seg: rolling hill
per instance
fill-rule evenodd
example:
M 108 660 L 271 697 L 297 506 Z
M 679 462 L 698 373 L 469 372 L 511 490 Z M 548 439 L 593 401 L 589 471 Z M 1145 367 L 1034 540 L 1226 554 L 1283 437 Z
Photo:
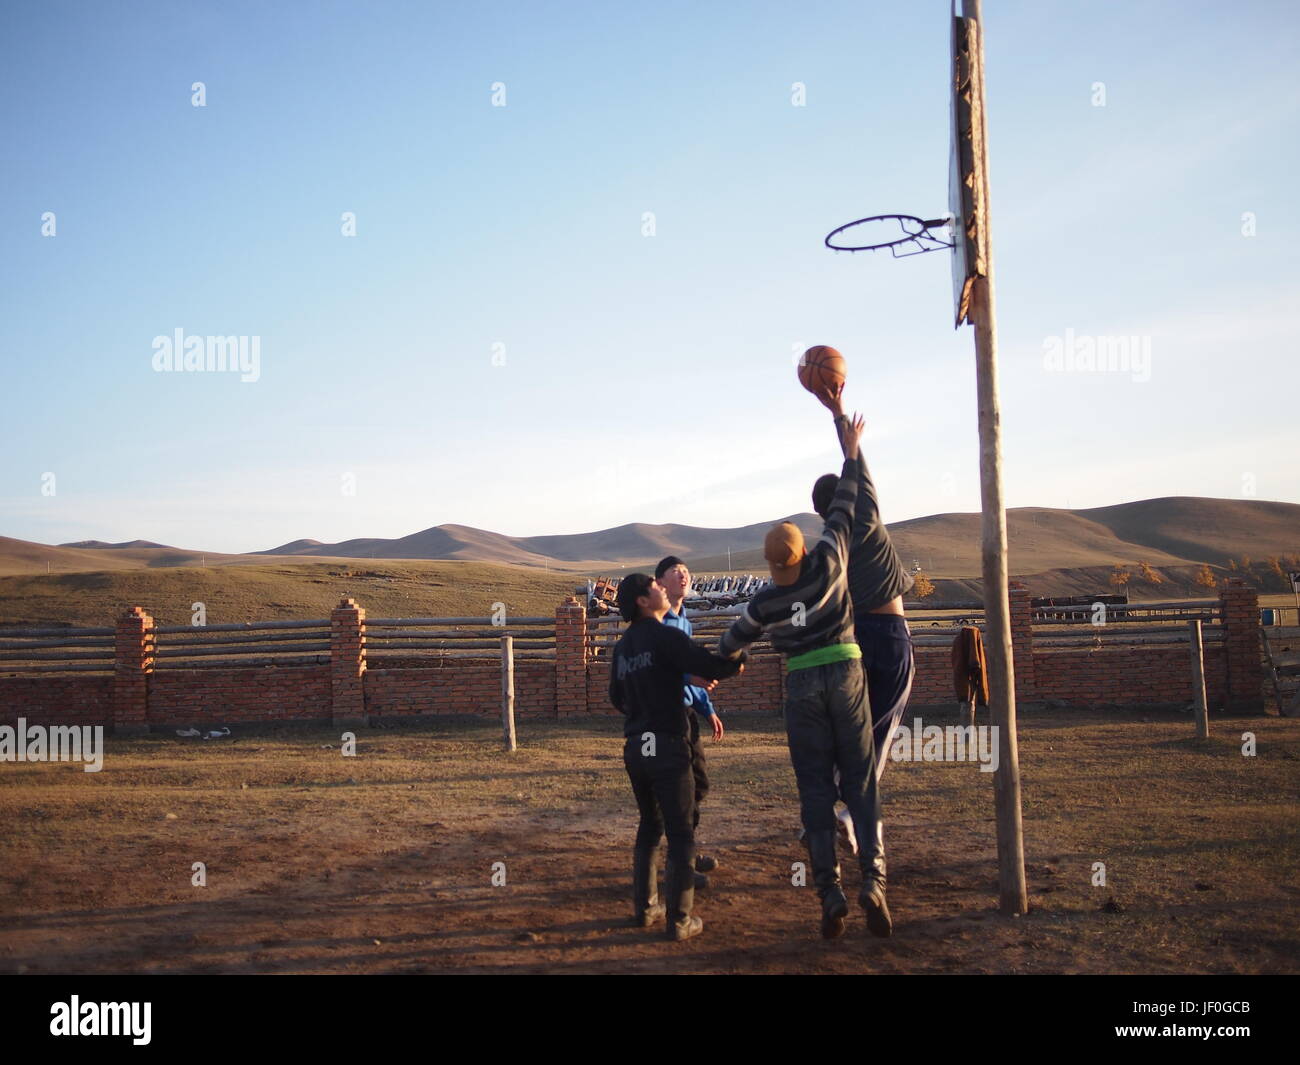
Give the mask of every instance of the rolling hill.
M 395 539 L 361 538 L 333 544 L 302 538 L 265 551 L 240 554 L 209 553 L 137 540 L 119 544 L 91 541 L 53 546 L 0 537 L 0 575 L 75 573 L 194 567 L 264 567 L 272 563 L 425 560 L 490 563 L 578 574 L 595 574 L 647 566 L 667 554 L 681 555 L 697 573 L 725 571 L 729 550 L 732 571 L 762 572 L 761 542 L 770 522 L 727 529 L 637 523 L 586 533 L 516 537 L 449 523 Z M 1038 577 L 1054 585 L 1073 582 L 1069 574 L 1143 561 L 1168 573 L 1189 573 L 1205 562 L 1217 567 L 1246 554 L 1254 559 L 1300 554 L 1300 505 L 1267 501 L 1169 497 L 1088 509 L 1015 508 L 1007 512 L 1011 572 L 1019 577 Z M 932 578 L 968 584 L 980 576 L 980 514 L 948 512 L 892 524 L 890 532 L 906 565 L 920 564 Z M 820 520 L 806 513 L 789 516 L 810 538 L 818 535 Z

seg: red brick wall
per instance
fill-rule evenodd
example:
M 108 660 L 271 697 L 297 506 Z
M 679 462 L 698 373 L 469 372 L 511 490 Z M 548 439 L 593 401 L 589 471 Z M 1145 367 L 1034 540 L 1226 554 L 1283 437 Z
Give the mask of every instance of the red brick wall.
M 776 714 L 784 702 L 784 663 L 781 655 L 763 655 L 748 660 L 743 675 L 720 682 L 711 697 L 715 705 L 724 713 L 755 711 Z
M 125 729 L 282 720 L 364 720 L 368 715 L 469 714 L 497 715 L 500 711 L 500 664 L 496 658 L 457 661 L 369 654 L 364 635 L 364 610 L 347 599 L 332 614 L 332 659 L 329 665 L 203 669 L 155 668 L 153 620 L 141 607 L 133 608 L 118 618 L 114 676 L 55 676 L 0 678 L 0 723 L 14 724 L 20 715 L 33 724 L 100 724 Z M 1068 650 L 1033 650 L 1027 592 L 1013 587 L 1010 598 L 1016 644 L 1017 697 L 1024 702 L 1052 699 L 1080 705 L 1185 703 L 1191 700 L 1188 645 Z M 556 609 L 556 659 L 516 659 L 516 714 L 564 717 L 573 713 L 617 714 L 608 703 L 608 657 L 587 659 L 585 609 L 571 598 Z M 1207 695 L 1211 706 L 1255 706 L 1262 690 L 1256 593 L 1235 583 L 1222 592 L 1227 640 L 1206 647 Z M 725 712 L 774 712 L 783 700 L 784 668 L 780 656 L 763 655 L 751 660 L 743 677 L 725 682 L 715 691 L 715 703 Z M 949 645 L 916 647 L 917 671 L 910 700 L 915 707 L 953 704 Z
M 927 647 L 914 647 L 916 670 L 909 705 L 918 706 L 955 705 L 956 700 L 952 676 L 951 651 L 949 647 Z
M 591 660 L 588 665 L 586 681 L 587 699 L 587 709 L 589 713 L 604 713 L 618 715 L 618 711 L 610 704 L 608 695 L 610 678 L 609 651 L 606 649 L 605 655 Z
M 1239 578 L 1229 578 L 1219 592 L 1226 637 L 1227 654 L 1228 700 L 1234 709 L 1260 711 L 1264 708 L 1264 674 L 1261 657 L 1262 651 L 1259 606 L 1257 593 Z
M 1167 646 L 1151 646 L 1123 649 L 1061 650 L 1034 653 L 1037 698 L 1081 705 L 1102 703 L 1131 704 L 1190 703 L 1193 699 L 1190 648 L 1185 644 Z M 1223 646 L 1207 646 L 1204 650 L 1207 703 L 1210 708 L 1222 707 L 1227 693 L 1227 672 Z
M 378 668 L 370 664 L 365 673 L 366 710 L 371 717 L 419 714 L 480 714 L 499 716 L 501 712 L 501 666 L 499 660 L 461 661 L 441 668 Z M 555 668 L 552 662 L 545 660 L 516 660 L 515 665 L 515 712 L 517 718 L 555 714 Z
M 0 725 L 15 726 L 18 718 L 23 716 L 30 725 L 70 724 L 111 727 L 113 720 L 113 697 L 114 677 L 106 676 L 41 676 L 0 678 Z
M 188 670 L 171 668 L 156 670 L 149 678 L 149 726 L 162 726 L 199 724 L 218 725 L 235 722 L 254 723 L 284 720 L 329 720 L 331 716 L 331 673 L 328 664 L 300 667 L 273 667 Z

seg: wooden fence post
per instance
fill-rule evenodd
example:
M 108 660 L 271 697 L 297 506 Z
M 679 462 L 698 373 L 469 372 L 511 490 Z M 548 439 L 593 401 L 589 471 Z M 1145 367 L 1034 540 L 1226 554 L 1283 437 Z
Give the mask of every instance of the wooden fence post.
M 1209 737 L 1206 689 L 1205 684 L 1203 644 L 1201 620 L 1197 617 L 1187 621 L 1191 650 L 1192 681 L 1197 731 L 1198 738 L 1204 739 Z
M 517 749 L 514 710 L 515 689 L 514 684 L 513 638 L 507 635 L 501 637 L 502 693 L 502 717 L 504 749 L 512 753 Z

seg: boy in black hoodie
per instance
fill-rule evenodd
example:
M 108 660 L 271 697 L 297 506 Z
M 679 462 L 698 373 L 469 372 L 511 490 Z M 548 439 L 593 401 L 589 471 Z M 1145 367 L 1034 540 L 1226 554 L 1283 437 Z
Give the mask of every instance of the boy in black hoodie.
M 625 717 L 624 761 L 640 813 L 633 868 L 634 922 L 647 928 L 666 911 L 656 894 L 656 862 L 661 839 L 667 834 L 668 852 L 665 874 L 667 897 L 667 935 L 672 940 L 686 939 L 702 931 L 702 920 L 691 915 L 694 897 L 694 828 L 695 783 L 692 769 L 689 712 L 683 700 L 683 675 L 692 674 L 709 679 L 724 679 L 743 671 L 743 658 L 725 659 L 694 644 L 683 632 L 662 624 L 670 603 L 662 586 L 647 574 L 637 573 L 622 579 L 616 595 L 620 614 L 630 624 L 614 649 L 611 664 L 610 701 Z

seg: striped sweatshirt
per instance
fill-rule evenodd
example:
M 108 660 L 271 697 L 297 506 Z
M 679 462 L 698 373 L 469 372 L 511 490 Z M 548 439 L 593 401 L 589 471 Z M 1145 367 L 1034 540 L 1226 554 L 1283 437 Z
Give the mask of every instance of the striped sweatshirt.
M 776 651 L 792 656 L 833 644 L 852 644 L 856 650 L 853 616 L 847 582 L 847 566 L 850 535 L 859 480 L 859 459 L 846 459 L 822 535 L 803 560 L 798 580 L 787 586 L 772 585 L 757 594 L 747 605 L 744 612 L 720 638 L 719 653 L 729 657 L 736 655 L 766 630 Z

